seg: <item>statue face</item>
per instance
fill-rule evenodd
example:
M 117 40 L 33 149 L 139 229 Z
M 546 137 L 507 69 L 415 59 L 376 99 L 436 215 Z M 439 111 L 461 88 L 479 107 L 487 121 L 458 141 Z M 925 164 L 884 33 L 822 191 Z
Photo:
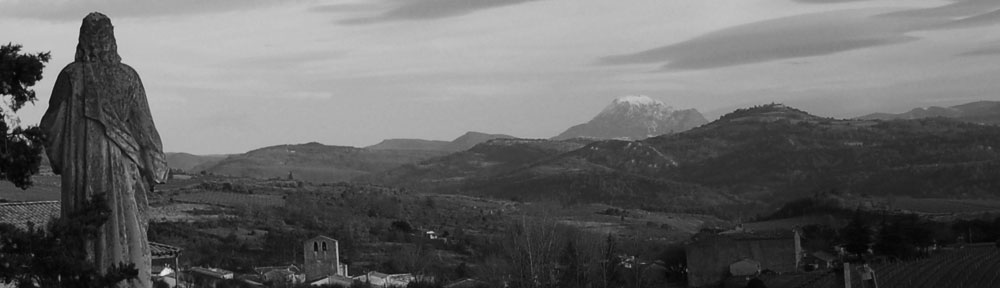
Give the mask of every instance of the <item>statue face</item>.
M 80 62 L 120 62 L 120 58 L 117 53 L 116 41 L 114 37 L 113 26 L 109 18 L 102 14 L 95 12 L 90 14 L 84 19 L 81 28 L 75 61 Z

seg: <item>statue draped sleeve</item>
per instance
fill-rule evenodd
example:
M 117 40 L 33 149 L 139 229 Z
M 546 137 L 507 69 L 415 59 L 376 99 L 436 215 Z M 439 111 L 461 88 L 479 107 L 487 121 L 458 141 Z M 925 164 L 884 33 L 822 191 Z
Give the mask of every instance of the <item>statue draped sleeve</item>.
M 70 98 L 73 92 L 73 89 L 70 77 L 67 73 L 71 69 L 68 67 L 61 71 L 57 78 L 49 103 L 48 111 L 41 120 L 40 127 L 45 132 L 48 139 L 45 143 L 45 149 L 52 169 L 55 174 L 62 174 L 64 154 L 67 150 L 63 148 L 66 140 L 59 136 L 65 135 L 64 130 L 69 128 L 64 125 L 68 112 L 64 102 Z
M 129 124 L 132 136 L 138 147 L 138 164 L 143 169 L 142 173 L 151 186 L 155 183 L 161 183 L 166 179 L 169 169 L 164 155 L 162 149 L 161 139 L 155 127 L 149 108 L 147 99 L 144 88 L 138 74 L 130 66 L 128 69 L 135 78 L 136 87 L 133 90 L 133 96 L 134 102 L 132 106 Z

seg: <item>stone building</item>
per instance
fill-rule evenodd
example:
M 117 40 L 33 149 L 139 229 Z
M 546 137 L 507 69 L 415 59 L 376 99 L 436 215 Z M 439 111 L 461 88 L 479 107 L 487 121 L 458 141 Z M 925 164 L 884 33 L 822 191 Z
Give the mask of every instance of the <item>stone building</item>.
M 688 287 L 701 287 L 718 283 L 731 276 L 731 266 L 740 263 L 759 263 L 760 270 L 769 270 L 779 273 L 796 272 L 801 261 L 802 250 L 800 242 L 800 236 L 797 230 L 783 230 L 779 231 L 756 232 L 734 231 L 719 233 L 699 233 L 692 238 L 693 242 L 687 246 Z
M 304 258 L 303 269 L 305 273 L 305 277 L 307 282 L 333 275 L 348 276 L 347 266 L 340 262 L 340 258 L 338 241 L 332 238 L 324 236 L 318 236 L 307 240 L 303 242 Z

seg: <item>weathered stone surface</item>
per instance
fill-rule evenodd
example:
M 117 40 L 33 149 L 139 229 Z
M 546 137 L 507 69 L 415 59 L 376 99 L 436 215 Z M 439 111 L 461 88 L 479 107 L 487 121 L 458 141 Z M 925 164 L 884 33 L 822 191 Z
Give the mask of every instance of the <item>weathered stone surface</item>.
M 146 194 L 156 182 L 162 181 L 166 177 L 167 167 L 160 140 L 151 116 L 143 86 L 137 73 L 130 67 L 120 62 L 110 18 L 95 11 L 85 18 L 81 27 L 75 61 L 64 68 L 58 76 L 49 105 L 40 125 L 47 135 L 46 150 L 54 171 L 62 176 L 62 215 L 66 216 L 81 209 L 86 201 L 97 194 L 103 194 L 111 211 L 110 217 L 99 229 L 98 237 L 83 244 L 89 258 L 102 272 L 115 263 L 134 263 L 140 272 L 138 278 L 130 283 L 121 283 L 118 287 L 150 287 L 150 251 L 146 232 L 148 227 Z

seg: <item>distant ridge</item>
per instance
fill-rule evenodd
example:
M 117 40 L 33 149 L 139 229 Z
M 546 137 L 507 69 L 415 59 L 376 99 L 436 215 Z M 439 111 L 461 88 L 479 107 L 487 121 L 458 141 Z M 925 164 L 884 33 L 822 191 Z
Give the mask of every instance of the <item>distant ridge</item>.
M 364 148 L 378 150 L 415 150 L 430 151 L 457 152 L 466 150 L 481 143 L 494 139 L 508 138 L 509 139 L 517 139 L 517 137 L 503 134 L 492 134 L 470 131 L 451 141 L 415 139 L 387 139 L 377 144 Z
M 948 107 L 940 107 L 936 106 L 921 108 L 916 108 L 904 113 L 897 114 L 885 113 L 875 113 L 859 117 L 857 119 L 866 119 L 871 120 L 875 119 L 882 120 L 915 119 L 919 119 L 937 117 L 950 118 L 966 122 L 982 124 L 991 124 L 996 125 L 1000 124 L 1000 101 L 979 101 Z
M 573 126 L 560 134 L 551 139 L 556 140 L 563 140 L 573 138 L 639 140 L 660 135 L 685 131 L 708 122 L 701 113 L 694 109 L 676 110 L 660 101 L 646 96 L 623 96 L 615 99 L 595 117 L 586 123 Z
M 169 152 L 165 154 L 168 165 L 171 169 L 176 169 L 188 172 L 199 172 L 206 166 L 211 166 L 229 156 L 227 155 L 197 155 L 180 152 L 175 152 L 173 153 Z

